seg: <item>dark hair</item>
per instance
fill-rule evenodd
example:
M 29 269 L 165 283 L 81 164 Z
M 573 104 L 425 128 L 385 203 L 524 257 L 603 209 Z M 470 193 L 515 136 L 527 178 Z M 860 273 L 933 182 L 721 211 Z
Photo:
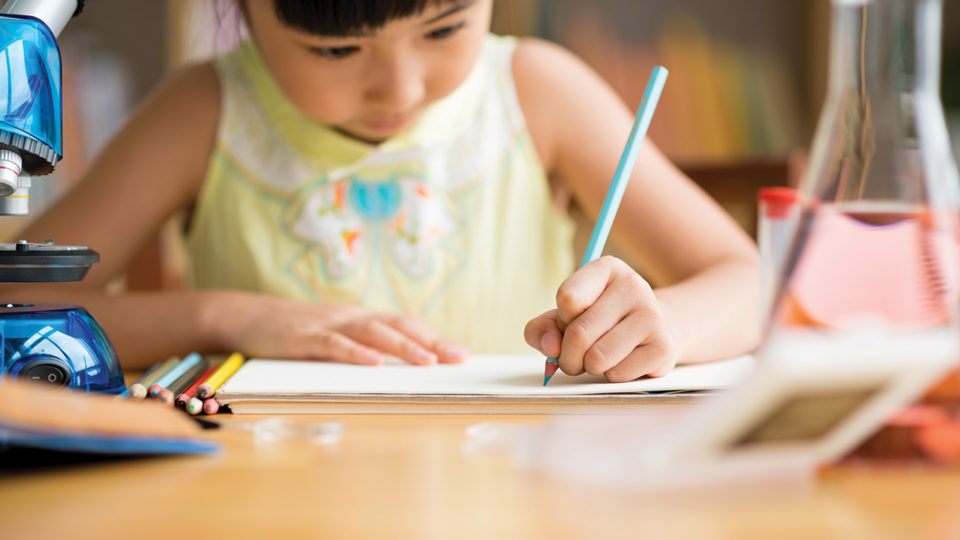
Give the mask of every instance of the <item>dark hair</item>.
M 393 19 L 406 17 L 422 13 L 428 5 L 450 2 L 455 0 L 273 0 L 276 13 L 279 20 L 288 26 L 314 34 L 328 36 L 340 36 L 351 35 L 380 28 Z

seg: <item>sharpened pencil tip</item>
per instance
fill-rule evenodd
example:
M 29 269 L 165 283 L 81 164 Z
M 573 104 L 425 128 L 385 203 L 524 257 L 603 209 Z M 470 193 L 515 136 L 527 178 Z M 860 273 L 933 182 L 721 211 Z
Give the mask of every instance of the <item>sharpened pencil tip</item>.
M 559 367 L 557 359 L 553 358 L 548 358 L 545 364 L 544 373 L 544 381 L 543 385 L 546 386 L 550 379 L 555 374 Z

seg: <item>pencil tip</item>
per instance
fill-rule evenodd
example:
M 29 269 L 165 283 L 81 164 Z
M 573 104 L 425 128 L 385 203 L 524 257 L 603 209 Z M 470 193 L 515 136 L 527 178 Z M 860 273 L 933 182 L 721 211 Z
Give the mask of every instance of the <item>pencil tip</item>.
M 548 358 L 545 364 L 544 373 L 544 381 L 543 385 L 546 386 L 548 382 L 558 369 L 558 363 L 557 359 L 552 358 Z

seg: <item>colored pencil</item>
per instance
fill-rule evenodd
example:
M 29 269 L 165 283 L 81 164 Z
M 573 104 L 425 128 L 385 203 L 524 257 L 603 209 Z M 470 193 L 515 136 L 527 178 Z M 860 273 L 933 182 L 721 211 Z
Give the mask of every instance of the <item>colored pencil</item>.
M 218 388 L 237 371 L 242 364 L 244 360 L 243 356 L 239 353 L 233 353 L 207 380 L 198 387 L 197 396 L 201 399 L 206 399 L 212 397 Z
M 159 401 L 165 405 L 170 406 L 174 405 L 174 394 L 167 389 L 161 389 L 156 397 Z
M 185 372 L 191 369 L 197 364 L 202 362 L 202 357 L 196 353 L 191 353 L 178 363 L 169 371 L 165 373 L 152 385 L 148 389 L 148 397 L 157 397 L 162 390 L 167 388 Z
M 118 396 L 130 399 L 139 399 L 145 396 L 145 388 L 141 383 L 162 365 L 160 362 L 156 363 L 147 371 L 133 383 L 118 395 Z M 143 390 L 143 395 L 138 397 L 136 396 L 132 396 L 132 390 L 136 387 Z
M 203 401 L 202 409 L 204 413 L 208 415 L 216 414 L 219 410 L 220 406 L 219 402 L 214 398 L 208 398 Z
M 163 403 L 171 406 L 174 405 L 175 397 L 179 394 L 195 381 L 207 366 L 206 360 L 202 360 L 186 371 L 166 388 L 162 390 L 158 396 Z
M 184 408 L 191 399 L 195 397 L 198 387 L 219 367 L 216 365 L 210 365 L 202 374 L 193 381 L 193 383 L 177 396 L 176 402 L 177 406 Z
M 195 397 L 191 397 L 185 406 L 185 410 L 191 415 L 198 415 L 203 409 L 203 401 Z
M 178 361 L 176 357 L 172 357 L 167 360 L 151 370 L 132 385 L 129 389 L 129 394 L 131 399 L 144 399 L 147 395 L 147 390 L 161 375 L 174 367 Z
M 581 263 L 581 267 L 599 257 L 602 252 L 608 235 L 638 155 L 640 144 L 645 136 L 669 72 L 661 66 L 655 66 L 652 72 L 643 97 L 637 111 L 633 125 L 613 178 L 609 187 L 602 207 Z M 558 358 L 547 358 L 545 366 L 543 386 L 545 386 L 558 368 Z

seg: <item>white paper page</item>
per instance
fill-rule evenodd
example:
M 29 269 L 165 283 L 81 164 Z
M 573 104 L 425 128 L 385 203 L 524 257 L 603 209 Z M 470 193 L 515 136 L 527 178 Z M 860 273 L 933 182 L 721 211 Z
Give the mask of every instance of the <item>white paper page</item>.
M 225 399 L 241 396 L 288 396 L 318 394 L 372 394 L 519 396 L 550 396 L 668 391 L 707 390 L 730 387 L 744 380 L 753 368 L 754 360 L 750 355 L 704 364 L 678 367 L 666 376 L 659 378 L 647 378 L 625 383 L 608 383 L 600 376 L 584 375 L 572 377 L 558 371 L 547 387 L 543 386 L 544 357 L 535 355 L 474 355 L 462 364 L 441 364 L 427 367 L 396 364 L 370 367 L 324 362 L 252 359 L 246 362 L 240 370 L 218 390 L 217 395 Z

